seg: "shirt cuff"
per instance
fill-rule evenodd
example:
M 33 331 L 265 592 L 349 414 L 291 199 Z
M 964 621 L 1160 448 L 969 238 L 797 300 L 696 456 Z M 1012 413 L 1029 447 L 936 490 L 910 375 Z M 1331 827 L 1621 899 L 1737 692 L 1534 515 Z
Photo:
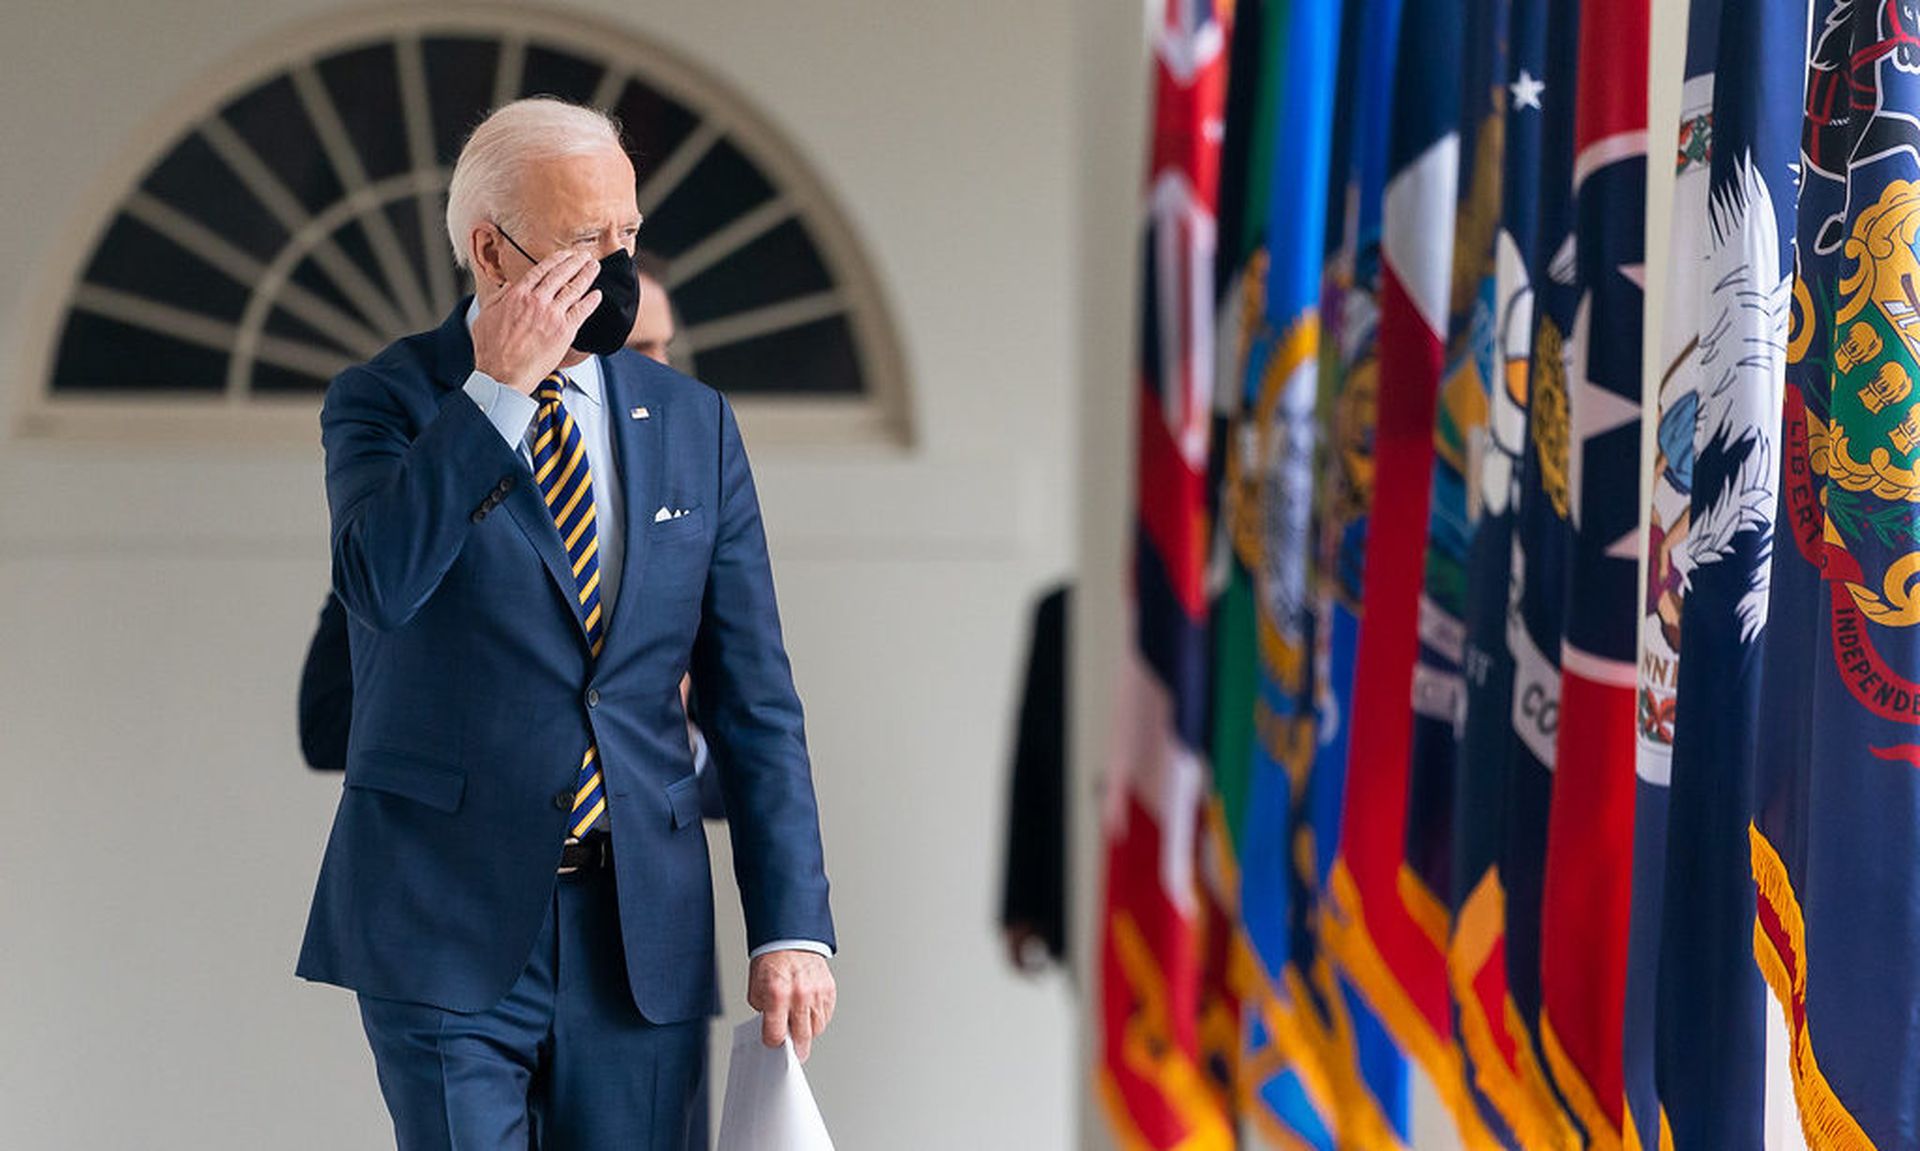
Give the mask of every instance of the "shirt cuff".
M 518 450 L 538 409 L 538 404 L 533 398 L 506 386 L 485 373 L 476 369 L 469 375 L 462 388 L 499 432 L 510 448 Z
M 814 940 L 784 939 L 773 941 L 753 949 L 749 956 L 750 960 L 755 959 L 774 951 L 793 950 L 810 952 L 828 958 L 833 957 L 833 951 L 825 944 Z

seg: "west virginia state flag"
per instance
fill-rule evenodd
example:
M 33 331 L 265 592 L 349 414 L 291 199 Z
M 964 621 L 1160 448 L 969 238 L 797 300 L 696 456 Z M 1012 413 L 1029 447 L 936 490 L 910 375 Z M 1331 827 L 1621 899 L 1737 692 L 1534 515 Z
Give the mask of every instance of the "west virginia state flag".
M 1155 119 L 1143 260 L 1136 545 L 1134 558 L 1135 644 L 1124 673 L 1121 732 L 1105 798 L 1106 877 L 1099 960 L 1101 1043 L 1098 1087 L 1116 1131 L 1128 1147 L 1196 1151 L 1234 1146 L 1230 1102 L 1203 1061 L 1200 1029 L 1207 962 L 1225 943 L 1207 930 L 1221 919 L 1197 868 L 1210 777 L 1203 759 L 1207 717 L 1207 489 L 1214 382 L 1213 329 L 1217 202 L 1228 27 L 1224 13 L 1206 0 L 1169 0 L 1155 40 Z
M 1809 63 L 1783 433 L 1783 481 L 1770 595 L 1750 854 L 1758 893 L 1753 949 L 1788 1022 L 1794 1083 L 1808 1144 L 1815 1149 L 1911 1147 L 1920 1139 L 1920 885 L 1920 597 L 1920 401 L 1912 385 L 1920 370 L 1920 252 L 1920 44 L 1909 5 L 1816 0 Z

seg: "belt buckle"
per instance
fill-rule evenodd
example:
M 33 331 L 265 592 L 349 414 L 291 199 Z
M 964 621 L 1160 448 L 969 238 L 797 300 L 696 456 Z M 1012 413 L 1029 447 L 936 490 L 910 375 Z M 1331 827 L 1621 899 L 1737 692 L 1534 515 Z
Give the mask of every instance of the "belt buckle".
M 610 866 L 611 836 L 591 833 L 584 841 L 581 837 L 568 836 L 563 842 L 563 859 L 568 848 L 574 848 L 590 840 L 590 849 L 581 863 L 570 866 L 563 864 L 555 870 L 558 876 L 570 876 L 591 869 L 604 869 Z

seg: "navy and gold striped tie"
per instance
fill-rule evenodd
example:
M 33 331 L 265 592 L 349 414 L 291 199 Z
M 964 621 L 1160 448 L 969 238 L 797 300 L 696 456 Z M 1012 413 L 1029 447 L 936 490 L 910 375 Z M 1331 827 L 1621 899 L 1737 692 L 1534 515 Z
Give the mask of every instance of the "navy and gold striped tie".
M 597 660 L 604 642 L 605 628 L 600 594 L 599 547 L 591 470 L 580 429 L 561 401 L 565 378 L 557 371 L 545 378 L 533 394 L 537 402 L 536 435 L 532 455 L 535 477 L 557 525 L 570 562 L 591 653 Z M 595 743 L 590 742 L 581 760 L 571 812 L 570 834 L 577 838 L 590 829 L 606 810 L 605 788 Z

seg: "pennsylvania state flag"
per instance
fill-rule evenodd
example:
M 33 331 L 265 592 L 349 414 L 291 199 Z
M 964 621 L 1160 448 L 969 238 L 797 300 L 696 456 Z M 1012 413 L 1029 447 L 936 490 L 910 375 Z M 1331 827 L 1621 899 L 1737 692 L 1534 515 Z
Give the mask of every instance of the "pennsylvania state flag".
M 1909 5 L 1816 0 L 1809 58 L 1782 438 L 1783 478 L 1772 567 L 1751 838 L 1751 864 L 1758 891 L 1753 948 L 1791 1031 L 1791 1072 L 1810 1148 L 1910 1148 L 1920 1137 L 1920 899 L 1920 606 L 1920 398 L 1913 387 L 1920 370 L 1920 252 L 1920 46 Z

